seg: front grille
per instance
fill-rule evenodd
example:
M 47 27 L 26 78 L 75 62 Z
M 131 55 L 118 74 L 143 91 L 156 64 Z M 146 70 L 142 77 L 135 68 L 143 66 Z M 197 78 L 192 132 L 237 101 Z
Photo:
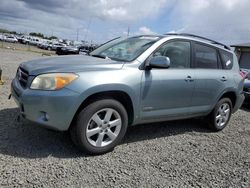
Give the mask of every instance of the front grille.
M 19 81 L 21 86 L 25 88 L 26 88 L 28 80 L 28 75 L 29 77 L 28 71 L 27 71 L 24 69 L 20 67 L 19 67 L 17 71 L 17 75 L 16 76 Z

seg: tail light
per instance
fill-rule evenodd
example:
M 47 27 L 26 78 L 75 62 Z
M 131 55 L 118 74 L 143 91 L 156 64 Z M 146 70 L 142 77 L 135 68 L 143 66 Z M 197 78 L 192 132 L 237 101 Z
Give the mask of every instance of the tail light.
M 239 73 L 241 77 L 245 79 L 248 73 L 249 72 L 243 71 L 245 70 L 240 70 Z

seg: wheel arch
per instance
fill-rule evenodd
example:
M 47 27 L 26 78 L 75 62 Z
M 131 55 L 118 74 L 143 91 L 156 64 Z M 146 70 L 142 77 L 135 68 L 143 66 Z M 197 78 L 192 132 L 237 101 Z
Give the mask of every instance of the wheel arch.
M 235 107 L 237 95 L 236 94 L 234 91 L 226 91 L 228 92 L 224 92 L 219 99 L 220 100 L 223 98 L 229 98 L 231 100 L 232 104 L 232 108 L 234 108 Z
M 71 122 L 70 127 L 73 125 L 80 111 L 93 102 L 98 100 L 107 99 L 112 99 L 116 100 L 122 104 L 126 110 L 128 115 L 128 122 L 130 126 L 133 123 L 134 119 L 134 113 L 135 111 L 132 100 L 129 94 L 123 91 L 119 90 L 111 90 L 109 91 L 105 91 L 94 93 L 90 95 L 84 100 L 82 102 L 78 108 Z

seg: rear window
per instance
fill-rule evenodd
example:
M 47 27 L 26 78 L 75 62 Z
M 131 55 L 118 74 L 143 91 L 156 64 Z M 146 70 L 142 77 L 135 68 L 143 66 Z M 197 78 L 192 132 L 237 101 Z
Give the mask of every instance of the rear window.
M 230 53 L 225 51 L 220 50 L 220 54 L 222 63 L 224 68 L 225 69 L 229 70 L 232 69 L 233 65 L 233 54 Z
M 198 44 L 196 44 L 194 45 L 195 55 L 195 62 L 196 68 L 214 69 L 217 69 L 218 67 L 218 62 L 217 50 L 211 47 L 206 46 Z

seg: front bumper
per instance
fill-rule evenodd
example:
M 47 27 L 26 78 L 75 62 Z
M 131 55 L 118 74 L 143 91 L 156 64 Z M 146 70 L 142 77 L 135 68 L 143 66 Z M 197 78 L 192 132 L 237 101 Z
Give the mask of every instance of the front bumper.
M 19 81 L 15 78 L 12 82 L 11 87 L 11 93 L 15 101 L 19 107 L 22 115 L 26 119 L 36 123 L 41 126 L 57 130 L 64 131 L 68 129 L 74 116 L 77 109 L 75 103 L 79 97 L 78 93 L 69 89 L 65 88 L 55 91 L 50 91 L 32 90 L 28 88 L 24 88 L 20 85 Z

